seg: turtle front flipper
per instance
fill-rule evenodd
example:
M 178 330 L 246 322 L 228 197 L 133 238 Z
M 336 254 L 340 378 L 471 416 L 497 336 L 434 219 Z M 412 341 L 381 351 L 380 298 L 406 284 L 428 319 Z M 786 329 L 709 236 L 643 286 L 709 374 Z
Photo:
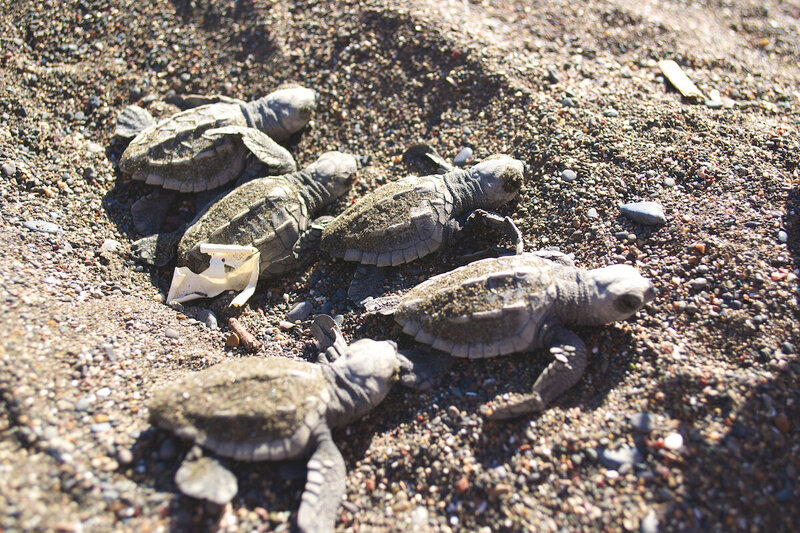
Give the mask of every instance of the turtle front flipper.
M 298 266 L 305 266 L 309 264 L 318 256 L 320 243 L 323 230 L 336 217 L 328 216 L 322 216 L 312 221 L 308 229 L 300 235 L 297 241 L 293 247 L 293 254 L 297 261 Z
M 169 102 L 179 106 L 182 109 L 188 109 L 198 107 L 205 105 L 220 103 L 231 104 L 237 104 L 241 105 L 243 101 L 238 99 L 216 94 L 211 95 L 187 94 L 177 96 L 173 99 L 170 99 Z
M 137 105 L 130 105 L 123 110 L 117 118 L 115 132 L 116 136 L 127 139 L 132 139 L 142 131 L 155 123 L 155 120 L 149 111 Z
M 487 211 L 482 209 L 475 209 L 467 218 L 463 228 L 466 228 L 475 225 L 479 225 L 498 230 L 506 234 L 514 244 L 515 255 L 519 255 L 523 253 L 524 249 L 524 244 L 522 234 L 510 217 L 506 216 L 504 217 L 496 213 Z
M 211 139 L 221 136 L 238 136 L 247 149 L 260 161 L 267 166 L 269 175 L 280 175 L 296 171 L 296 164 L 291 154 L 266 134 L 254 128 L 238 126 L 225 126 L 218 128 L 213 128 L 204 133 L 204 137 Z
M 496 407 L 488 407 L 485 412 L 486 417 L 492 419 L 508 419 L 517 417 L 542 410 L 554 400 L 578 382 L 583 375 L 587 362 L 587 352 L 585 344 L 576 334 L 560 325 L 552 326 L 545 334 L 545 339 L 549 337 L 550 351 L 554 359 L 545 369 L 536 381 L 530 394 L 513 396 Z
M 297 521 L 298 529 L 302 532 L 333 532 L 338 509 L 345 491 L 346 468 L 343 457 L 333 441 L 328 427 L 323 425 L 315 431 L 313 436 L 315 449 L 308 463 L 307 479 L 298 513 Z
M 131 214 L 134 227 L 139 234 L 144 235 L 150 235 L 159 232 L 167 217 L 170 208 L 179 193 L 175 191 L 161 189 L 153 191 L 135 201 L 131 207 Z
M 402 158 L 404 163 L 408 166 L 419 164 L 429 168 L 432 163 L 435 167 L 437 173 L 442 174 L 457 168 L 446 161 L 433 147 L 426 143 L 417 143 L 408 147 L 403 154 Z
M 130 253 L 136 260 L 144 263 L 158 267 L 163 267 L 176 257 L 178 245 L 185 232 L 186 224 L 180 228 L 172 232 L 164 233 L 153 235 L 137 240 L 131 244 Z
M 338 325 L 329 315 L 324 314 L 316 316 L 311 326 L 311 331 L 315 338 L 320 348 L 320 353 L 318 356 L 318 361 L 331 363 L 343 355 L 347 350 L 347 344 Z

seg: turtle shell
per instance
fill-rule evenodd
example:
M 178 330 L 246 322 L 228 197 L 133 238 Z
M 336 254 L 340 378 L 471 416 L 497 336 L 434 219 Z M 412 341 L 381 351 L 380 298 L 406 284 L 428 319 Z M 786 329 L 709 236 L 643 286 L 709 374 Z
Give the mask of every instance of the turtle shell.
M 436 250 L 441 246 L 444 229 L 454 209 L 452 196 L 441 179 L 435 176 L 405 178 L 381 187 L 361 199 L 347 209 L 326 227 L 322 235 L 321 248 L 335 258 L 380 266 L 385 266 L 402 264 L 424 256 Z
M 557 295 L 556 277 L 560 275 L 552 262 L 532 254 L 518 255 L 480 260 L 432 278 L 420 284 L 407 293 L 394 315 L 397 322 L 418 341 L 458 357 L 485 358 L 535 348 L 540 327 L 550 314 Z
M 220 455 L 242 460 L 278 460 L 300 456 L 306 451 L 311 431 L 325 421 L 326 406 L 330 399 L 327 380 L 320 365 L 278 357 L 273 358 L 251 357 L 223 362 L 200 372 L 191 374 L 154 393 L 149 404 L 151 422 L 184 438 L 190 439 Z
M 246 121 L 238 104 L 216 103 L 186 110 L 175 115 L 146 129 L 133 139 L 121 157 L 120 169 L 134 179 L 184 192 L 200 191 L 214 188 L 238 177 L 244 169 L 249 151 L 237 135 L 211 135 L 206 133 L 215 129 L 230 126 L 247 127 Z
M 308 209 L 295 184 L 283 177 L 266 177 L 244 183 L 212 203 L 193 223 L 186 231 L 178 246 L 178 265 L 188 266 L 195 272 L 201 272 L 209 266 L 209 256 L 200 252 L 200 244 L 204 242 L 218 244 L 253 246 L 260 251 L 260 269 L 263 274 L 277 275 L 295 267 L 296 259 L 292 249 L 302 234 L 309 226 L 310 220 Z

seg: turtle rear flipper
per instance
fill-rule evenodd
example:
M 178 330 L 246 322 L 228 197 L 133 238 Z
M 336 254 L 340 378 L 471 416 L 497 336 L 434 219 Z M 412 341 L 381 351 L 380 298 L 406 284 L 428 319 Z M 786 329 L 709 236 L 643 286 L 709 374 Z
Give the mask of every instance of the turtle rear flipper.
M 211 129 L 204 133 L 205 137 L 212 139 L 219 136 L 238 136 L 247 149 L 260 161 L 268 167 L 270 175 L 276 175 L 285 174 L 296 170 L 296 164 L 291 154 L 266 134 L 254 128 L 238 126 L 227 126 Z
M 339 505 L 343 497 L 345 490 L 346 467 L 342 456 L 332 439 L 329 428 L 322 426 L 315 432 L 314 439 L 316 445 L 313 453 L 308 462 L 308 470 L 306 483 L 298 512 L 297 523 L 298 529 L 302 532 L 322 532 L 333 531 Z
M 158 267 L 163 267 L 176 257 L 178 244 L 183 236 L 186 226 L 184 226 L 175 231 L 153 235 L 137 240 L 131 244 L 131 255 L 138 261 Z
M 372 265 L 360 264 L 357 268 L 352 281 L 348 290 L 348 297 L 354 302 L 359 305 L 363 305 L 364 302 L 375 295 L 378 291 L 385 277 L 385 269 Z
M 222 95 L 210 95 L 189 94 L 185 95 L 176 96 L 173 98 L 167 99 L 168 102 L 176 105 L 182 109 L 188 109 L 205 105 L 220 103 L 231 104 L 242 104 L 244 101 L 237 99 Z
M 203 456 L 193 460 L 185 459 L 175 474 L 175 482 L 181 492 L 186 495 L 194 498 L 207 500 L 221 506 L 225 505 L 231 501 L 238 491 L 238 484 L 235 475 L 215 458 L 207 456 Z
M 587 362 L 587 352 L 585 344 L 576 334 L 562 326 L 555 326 L 548 331 L 551 344 L 550 351 L 554 359 L 541 374 L 534 385 L 531 393 L 522 395 L 515 395 L 496 407 L 488 407 L 484 413 L 487 418 L 494 419 L 507 419 L 514 418 L 542 410 L 551 402 L 577 383 L 583 375 Z
M 117 118 L 116 124 L 115 135 L 122 138 L 131 139 L 148 127 L 154 124 L 155 120 L 151 114 L 143 108 L 137 105 L 130 105 L 123 110 Z
M 400 375 L 400 383 L 409 388 L 425 391 L 431 390 L 440 384 L 453 363 L 453 358 L 446 354 L 439 352 L 435 352 L 415 350 L 398 351 L 398 355 L 402 360 Z

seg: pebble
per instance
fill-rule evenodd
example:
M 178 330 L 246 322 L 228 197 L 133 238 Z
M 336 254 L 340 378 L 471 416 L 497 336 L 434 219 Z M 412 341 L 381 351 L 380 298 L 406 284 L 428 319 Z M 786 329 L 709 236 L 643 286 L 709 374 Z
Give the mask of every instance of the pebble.
M 467 146 L 461 149 L 454 159 L 453 164 L 457 166 L 462 166 L 466 164 L 473 156 L 473 149 Z
M 462 494 L 468 490 L 469 486 L 469 481 L 465 475 L 456 482 L 455 486 L 455 490 L 458 495 Z
M 677 184 L 676 183 L 675 179 L 671 177 L 667 177 L 663 180 L 663 184 L 668 187 L 673 187 Z
M 117 453 L 117 460 L 120 465 L 127 465 L 133 462 L 134 457 L 130 449 L 126 448 L 120 448 Z
M 100 153 L 104 152 L 104 147 L 101 145 L 95 142 L 89 142 L 87 145 L 87 150 L 91 153 Z
M 210 329 L 214 330 L 218 329 L 218 321 L 216 316 L 210 309 L 201 308 L 197 314 L 197 320 L 202 322 Z
M 108 422 L 103 422 L 101 423 L 95 423 L 90 426 L 91 433 L 103 433 L 111 429 L 111 424 Z
M 784 415 L 777 415 L 773 420 L 775 427 L 779 429 L 781 432 L 786 433 L 791 429 L 791 425 L 789 419 Z
M 38 220 L 32 220 L 23 222 L 24 227 L 30 230 L 48 234 L 57 234 L 63 232 L 62 228 L 58 225 L 50 222 Z
M 684 442 L 683 436 L 678 432 L 669 434 L 664 440 L 664 447 L 672 451 L 676 451 L 680 450 L 683 446 Z
M 577 178 L 577 173 L 574 171 L 570 169 L 564 169 L 561 174 L 562 179 L 567 182 L 571 183 L 575 181 Z
M 411 519 L 413 530 L 420 531 L 428 528 L 429 513 L 427 509 L 422 506 L 417 506 L 411 513 Z
M 786 231 L 782 230 L 781 229 L 778 233 L 778 241 L 782 243 L 786 243 L 788 240 L 788 235 Z
M 226 339 L 226 346 L 230 348 L 235 348 L 239 346 L 240 342 L 240 340 L 238 336 L 235 332 L 231 332 Z
M 163 460 L 168 462 L 174 460 L 178 454 L 178 450 L 176 440 L 172 438 L 168 438 L 163 441 L 158 451 L 158 455 L 159 459 Z
M 630 422 L 633 429 L 641 433 L 650 433 L 653 429 L 653 418 L 647 413 L 636 413 L 630 417 Z
M 783 353 L 787 354 L 793 354 L 795 351 L 795 347 L 791 342 L 785 341 L 782 345 L 781 349 Z
M 640 526 L 640 533 L 658 533 L 659 529 L 659 522 L 656 514 L 654 510 L 650 509 L 641 521 Z
M 289 312 L 287 316 L 288 320 L 292 322 L 298 322 L 303 320 L 307 318 L 310 314 L 313 308 L 313 304 L 308 301 L 303 301 L 295 305 Z
M 620 207 L 620 210 L 623 215 L 638 223 L 646 225 L 656 225 L 666 223 L 666 218 L 662 206 L 656 202 L 644 201 L 642 202 L 634 202 L 625 204 Z
M 699 277 L 690 281 L 689 284 L 690 288 L 696 290 L 701 290 L 707 287 L 709 281 L 704 277 Z
M 114 252 L 119 248 L 120 244 L 119 242 L 113 239 L 105 239 L 102 244 L 100 248 L 101 252 Z
M 585 215 L 589 218 L 598 218 L 599 216 L 599 214 L 595 208 L 591 208 L 587 211 L 587 215 Z
M 16 174 L 17 170 L 16 164 L 12 161 L 4 162 L 0 168 L 4 177 L 12 177 Z
M 718 100 L 706 99 L 704 103 L 706 107 L 713 109 L 718 109 L 723 107 L 724 103 L 720 100 Z
M 641 462 L 643 458 L 642 454 L 635 447 L 625 446 L 615 450 L 611 450 L 605 449 L 600 452 L 599 457 L 601 464 L 611 469 L 618 469 L 625 464 L 633 464 Z
M 167 338 L 176 339 L 180 338 L 180 336 L 179 332 L 172 328 L 169 328 L 165 329 L 164 334 Z
M 616 117 L 620 114 L 617 110 L 612 108 L 607 108 L 609 109 L 604 110 L 604 116 L 609 117 Z
M 210 457 L 202 457 L 196 460 L 183 462 L 175 475 L 175 483 L 184 495 L 199 499 L 204 499 L 219 505 L 224 505 L 231 501 L 238 491 L 238 486 L 236 478 L 228 469 L 224 467 L 216 460 Z

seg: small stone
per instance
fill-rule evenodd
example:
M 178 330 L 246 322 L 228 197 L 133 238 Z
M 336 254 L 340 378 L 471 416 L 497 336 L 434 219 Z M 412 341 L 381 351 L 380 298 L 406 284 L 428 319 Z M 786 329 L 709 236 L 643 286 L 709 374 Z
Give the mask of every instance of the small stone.
M 455 484 L 455 490 L 456 494 L 462 494 L 468 490 L 469 486 L 469 481 L 466 476 L 462 476 Z
M 666 223 L 666 218 L 662 206 L 656 202 L 645 201 L 641 202 L 633 202 L 621 206 L 620 210 L 623 215 L 638 223 L 646 225 L 656 225 Z
M 103 433 L 111 429 L 111 424 L 108 422 L 103 422 L 101 423 L 95 423 L 90 426 L 91 433 Z
M 720 100 L 718 100 L 706 99 L 704 103 L 706 107 L 713 109 L 718 109 L 723 107 L 724 103 Z
M 376 486 L 376 482 L 374 477 L 367 477 L 364 482 L 365 488 L 368 492 L 372 492 L 375 490 Z
M 664 439 L 664 447 L 672 451 L 676 451 L 680 450 L 683 446 L 684 442 L 683 436 L 679 433 L 676 432 L 669 435 Z
M 175 483 L 184 495 L 199 499 L 204 499 L 219 505 L 224 505 L 231 501 L 238 491 L 238 486 L 236 477 L 216 460 L 210 457 L 202 457 L 196 460 L 183 462 L 175 475 Z
M 453 164 L 457 166 L 463 166 L 472 158 L 473 154 L 473 149 L 467 146 L 461 149 L 454 159 Z
M 709 281 L 704 277 L 699 277 L 690 281 L 689 284 L 690 288 L 696 290 L 701 290 L 707 287 Z
M 641 462 L 643 459 L 642 455 L 636 448 L 626 446 L 615 450 L 611 450 L 605 449 L 600 452 L 600 462 L 609 469 L 618 469 L 625 464 L 633 464 Z
M 417 506 L 411 513 L 411 519 L 413 530 L 420 531 L 428 528 L 429 513 L 427 509 L 422 506 Z
M 587 212 L 586 216 L 589 218 L 597 218 L 600 216 L 595 208 L 590 208 Z
M 89 142 L 87 145 L 87 150 L 91 153 L 101 153 L 104 151 L 104 147 L 101 145 L 95 142 Z
M 110 396 L 112 390 L 108 387 L 103 387 L 96 391 L 96 396 L 104 398 Z
M 180 338 L 180 336 L 179 332 L 174 329 L 170 328 L 166 328 L 168 329 L 165 329 L 164 334 L 167 338 L 176 339 Z
M 641 433 L 650 433 L 653 429 L 653 420 L 651 416 L 647 413 L 636 413 L 630 417 L 631 426 L 637 431 Z
M 574 171 L 570 169 L 564 169 L 561 174 L 562 179 L 567 182 L 571 183 L 575 181 L 577 178 L 577 173 Z
M 659 522 L 655 511 L 651 509 L 644 517 L 641 521 L 640 526 L 640 533 L 658 533 L 659 529 Z
M 101 252 L 114 252 L 119 248 L 120 244 L 118 241 L 111 239 L 105 239 L 102 244 L 100 248 Z
M 663 182 L 666 187 L 673 187 L 677 184 L 676 183 L 675 179 L 671 177 L 666 177 Z
M 303 320 L 307 318 L 310 314 L 313 308 L 313 304 L 308 301 L 304 301 L 295 305 L 289 312 L 287 316 L 288 320 L 292 322 L 298 322 Z
M 24 221 L 23 226 L 30 230 L 48 234 L 57 234 L 63 231 L 61 227 L 56 224 L 50 222 L 38 220 L 31 221 Z
M 12 177 L 16 174 L 17 170 L 16 164 L 12 161 L 4 162 L 0 168 L 4 177 Z
M 240 342 L 240 340 L 237 334 L 233 332 L 231 332 L 226 339 L 226 346 L 229 348 L 235 348 L 239 346 Z
M 197 314 L 197 319 L 205 324 L 208 328 L 213 330 L 218 329 L 218 323 L 216 315 L 209 309 L 201 308 Z
M 158 452 L 158 456 L 160 460 L 167 461 L 171 461 L 177 457 L 178 451 L 176 440 L 172 438 L 167 438 L 163 442 L 159 448 Z
M 785 341 L 782 345 L 781 349 L 783 353 L 789 355 L 789 354 L 793 354 L 795 351 L 795 347 L 791 342 Z
M 127 465 L 133 462 L 133 455 L 130 449 L 126 448 L 120 448 L 117 453 L 117 460 L 120 465 Z
M 773 420 L 775 427 L 779 429 L 783 433 L 788 433 L 791 428 L 789 419 L 784 415 L 777 415 Z
M 609 117 L 616 117 L 620 114 L 619 113 L 618 111 L 612 108 L 607 108 L 609 109 L 604 110 L 604 116 Z
M 284 330 L 288 330 L 293 328 L 297 325 L 293 323 L 285 320 L 280 320 L 278 324 L 279 328 L 283 329 Z
M 786 243 L 788 240 L 788 235 L 786 231 L 782 230 L 781 229 L 778 233 L 778 241 L 782 243 Z

